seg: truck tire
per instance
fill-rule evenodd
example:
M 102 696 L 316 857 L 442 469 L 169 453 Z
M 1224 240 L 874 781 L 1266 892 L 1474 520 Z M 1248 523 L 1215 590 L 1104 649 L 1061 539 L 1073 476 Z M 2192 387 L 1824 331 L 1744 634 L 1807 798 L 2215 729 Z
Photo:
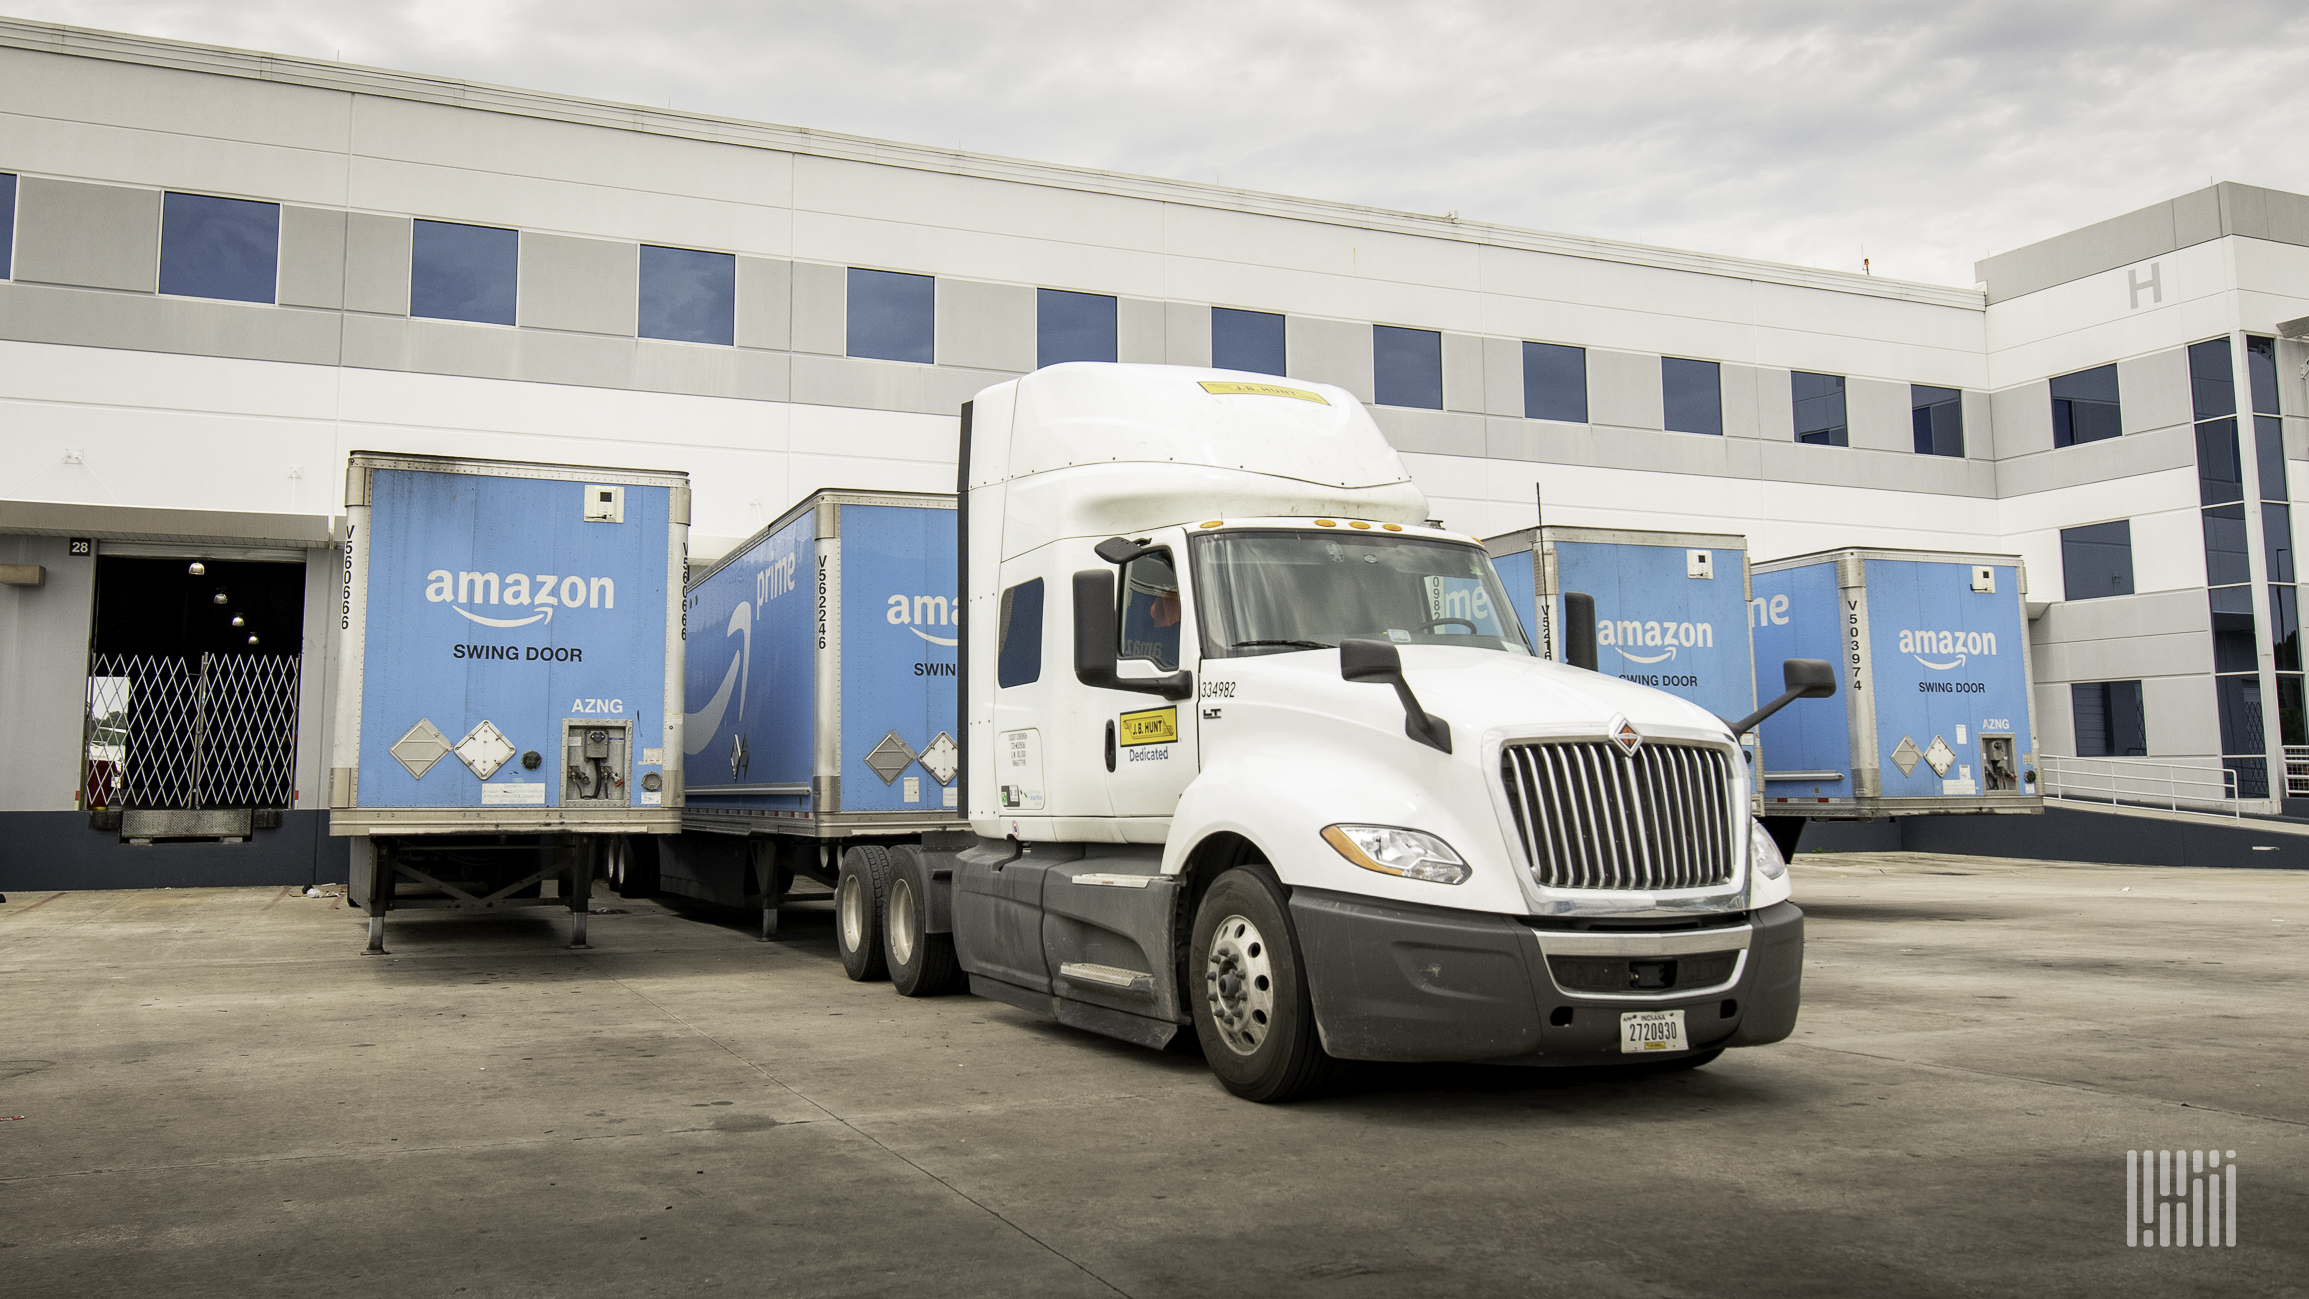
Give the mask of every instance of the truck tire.
M 848 848 L 841 856 L 836 882 L 836 946 L 846 973 L 853 981 L 878 981 L 888 977 L 883 931 L 885 920 L 889 863 L 886 849 L 875 845 Z
M 1321 1046 L 1296 939 L 1279 882 L 1263 867 L 1237 867 L 1215 879 L 1198 904 L 1184 981 L 1205 1058 L 1225 1089 L 1239 1097 L 1261 1103 L 1283 1102 L 1307 1093 L 1327 1077 L 1332 1062 Z
M 927 927 L 931 881 L 919 847 L 900 844 L 889 849 L 888 887 L 884 925 L 886 962 L 893 985 L 900 994 L 911 997 L 941 996 L 957 989 L 960 971 L 951 933 L 930 933 Z

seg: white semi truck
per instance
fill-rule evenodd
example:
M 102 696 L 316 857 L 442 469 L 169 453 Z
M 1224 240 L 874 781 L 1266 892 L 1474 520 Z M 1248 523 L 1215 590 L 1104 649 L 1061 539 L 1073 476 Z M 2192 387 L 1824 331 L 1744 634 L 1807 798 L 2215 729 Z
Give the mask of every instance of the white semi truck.
M 1425 522 L 1429 505 L 1364 407 L 1339 388 L 1233 372 L 1144 365 L 1062 364 L 986 389 L 962 409 L 958 514 L 959 716 L 965 739 L 953 828 L 790 857 L 835 864 L 837 942 L 853 978 L 887 973 L 909 996 L 959 989 L 1158 1049 L 1189 1028 L 1227 1089 L 1255 1101 L 1281 1101 L 1313 1086 L 1333 1059 L 1690 1066 L 1791 1033 L 1801 991 L 1802 923 L 1781 856 L 1750 815 L 1751 777 L 1734 737 L 1758 718 L 1725 720 L 1664 692 L 1536 656 L 1481 543 Z M 1829 665 L 1796 661 L 1777 706 L 1835 688 Z M 1593 666 L 1593 604 L 1575 597 L 1567 610 L 1573 661 Z

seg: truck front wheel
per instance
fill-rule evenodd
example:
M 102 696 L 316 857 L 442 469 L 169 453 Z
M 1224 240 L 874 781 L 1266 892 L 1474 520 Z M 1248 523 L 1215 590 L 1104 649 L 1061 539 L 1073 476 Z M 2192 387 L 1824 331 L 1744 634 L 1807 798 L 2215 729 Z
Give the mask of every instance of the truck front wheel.
M 877 845 L 848 848 L 841 856 L 835 892 L 837 949 L 848 977 L 855 981 L 877 981 L 888 977 L 883 935 L 887 901 L 888 851 Z
M 1195 921 L 1187 980 L 1197 1034 L 1213 1072 L 1233 1095 L 1258 1102 L 1281 1102 L 1301 1095 L 1321 1082 L 1331 1062 L 1320 1043 L 1297 946 L 1279 884 L 1262 868 L 1235 868 L 1219 876 L 1200 900 Z

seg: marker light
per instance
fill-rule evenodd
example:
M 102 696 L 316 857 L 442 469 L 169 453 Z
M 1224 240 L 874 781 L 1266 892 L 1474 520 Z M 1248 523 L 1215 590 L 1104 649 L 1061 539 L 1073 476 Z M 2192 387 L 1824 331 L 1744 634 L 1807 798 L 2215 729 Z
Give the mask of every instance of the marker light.
M 1322 837 L 1345 858 L 1358 867 L 1393 876 L 1456 885 L 1468 878 L 1470 870 L 1458 855 L 1439 838 L 1415 830 L 1393 827 L 1356 825 L 1333 825 L 1322 830 Z
M 1209 529 L 1218 527 L 1222 525 L 1223 520 L 1211 520 L 1198 525 L 1203 529 Z
M 1329 527 L 1333 527 L 1337 526 L 1334 521 L 1327 519 L 1317 519 L 1315 521 L 1318 526 Z
M 1404 529 L 1399 525 L 1390 523 L 1382 525 L 1385 530 L 1392 532 L 1400 532 Z
M 1349 525 L 1352 528 L 1358 530 L 1369 530 L 1371 525 L 1365 522 L 1357 521 L 1351 521 Z
M 1752 820 L 1751 851 L 1757 873 L 1765 878 L 1777 880 L 1786 874 L 1787 864 L 1776 843 L 1760 822 Z

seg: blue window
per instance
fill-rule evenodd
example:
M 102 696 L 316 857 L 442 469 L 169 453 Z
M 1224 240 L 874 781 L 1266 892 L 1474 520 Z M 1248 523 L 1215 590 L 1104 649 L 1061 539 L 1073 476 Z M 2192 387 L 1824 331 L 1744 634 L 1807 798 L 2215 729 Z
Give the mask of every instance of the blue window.
M 998 685 L 1007 687 L 1031 684 L 1039 679 L 1042 653 L 1044 579 L 1036 578 L 1006 589 L 1000 597 L 997 633 Z
M 163 198 L 159 292 L 166 294 L 236 301 L 274 303 L 278 277 L 279 211 L 278 204 L 171 192 Z
M 1668 357 L 1662 360 L 1663 411 L 1667 430 L 1720 436 L 1722 432 L 1722 410 L 1719 363 Z
M 2250 580 L 2248 555 L 2249 549 L 2245 510 L 2243 504 L 2226 504 L 2202 510 L 2202 524 L 2206 548 L 2208 585 L 2216 587 L 2245 583 Z
M 1073 361 L 1115 362 L 1118 358 L 1117 303 L 1115 297 L 1041 288 L 1038 292 L 1038 368 Z
M 2070 687 L 2078 757 L 2146 756 L 2145 715 L 2140 681 L 2076 682 Z
M 930 276 L 850 267 L 848 275 L 846 352 L 849 356 L 926 364 L 934 364 L 934 279 Z
M 12 174 L 0 174 L 0 279 L 10 278 L 12 270 L 13 231 L 17 185 L 17 177 Z
M 2252 673 L 2257 671 L 2257 626 L 2250 586 L 2213 587 L 2208 593 L 2215 652 L 2215 673 Z M 2245 748 L 2227 747 L 2224 752 L 2258 752 L 2257 742 Z
M 1440 332 L 1379 325 L 1373 327 L 1374 371 L 1374 395 L 1376 404 L 1441 410 L 1443 404 Z
M 2053 378 L 2050 383 L 2056 448 L 2118 437 L 2122 433 L 2117 367 L 2112 364 Z
M 519 238 L 516 230 L 417 219 L 412 232 L 411 316 L 513 326 L 516 312 Z
M 735 259 L 732 254 L 644 245 L 639 248 L 638 273 L 639 296 L 638 333 L 644 338 L 726 345 L 734 342 Z
M 2267 580 L 2274 583 L 2292 583 L 2297 580 L 2294 569 L 2289 505 L 2265 501 L 2262 507 L 2266 573 Z
M 1915 450 L 1917 454 L 1963 457 L 1965 453 L 1961 393 L 1958 389 L 1911 384 L 1912 424 Z
M 2257 414 L 2279 415 L 2278 390 L 2274 338 L 2247 336 L 2246 345 L 2249 377 L 2253 409 Z
M 2134 580 L 2129 520 L 2116 521 L 2060 530 L 2065 599 L 2077 600 L 2134 594 Z
M 2188 353 L 2194 419 L 2203 420 L 2230 416 L 2236 414 L 2236 399 L 2229 339 L 2221 338 L 2190 345 Z
M 1845 378 L 1804 372 L 1792 372 L 1791 381 L 1795 440 L 1799 443 L 1834 446 L 1849 446 L 1849 439 L 1846 409 Z
M 2211 505 L 2244 500 L 2239 442 L 2236 419 L 2207 420 L 2195 426 L 2201 505 Z
M 1287 373 L 1285 318 L 1282 314 L 1213 307 L 1211 333 L 1212 367 L 1283 376 Z
M 1580 423 L 1588 422 L 1588 397 L 1584 348 L 1525 341 L 1522 346 L 1525 418 Z

